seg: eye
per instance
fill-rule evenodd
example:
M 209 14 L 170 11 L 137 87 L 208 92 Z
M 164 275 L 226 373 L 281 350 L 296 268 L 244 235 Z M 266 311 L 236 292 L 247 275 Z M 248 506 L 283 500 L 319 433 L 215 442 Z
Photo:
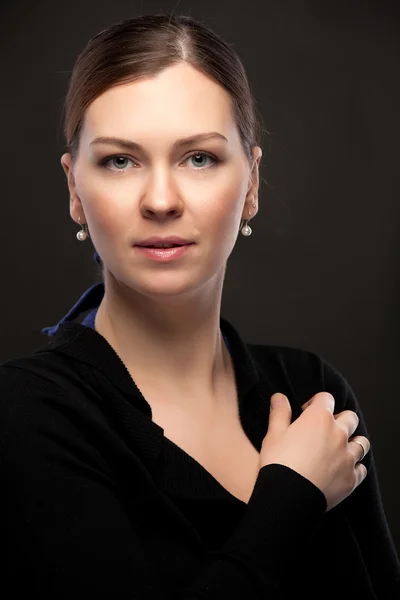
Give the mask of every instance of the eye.
M 212 167 L 216 165 L 216 164 L 220 162 L 218 158 L 213 155 L 209 154 L 209 153 L 197 151 L 189 156 L 186 160 L 193 159 L 191 158 L 196 158 L 196 159 L 200 157 L 203 158 L 207 158 L 211 159 L 212 162 L 211 167 Z M 207 167 L 201 166 L 197 168 L 194 169 L 197 170 L 203 170 L 210 167 Z
M 123 161 L 128 161 L 135 162 L 130 158 L 124 155 L 114 155 L 107 157 L 100 161 L 100 166 L 108 168 L 113 171 L 125 172 Z M 213 162 L 209 167 L 205 166 L 198 166 L 193 170 L 197 171 L 204 170 L 215 166 L 221 161 L 216 157 L 212 154 L 200 151 L 196 151 L 186 158 L 185 161 L 194 158 L 199 159 L 209 159 Z M 113 164 L 119 164 L 117 168 L 111 168 L 107 166 L 109 162 L 118 160 L 118 163 L 116 162 Z
M 113 155 L 102 160 L 100 163 L 101 166 L 104 167 L 111 161 L 115 161 L 117 159 L 128 160 L 132 160 L 128 157 L 123 155 Z M 111 170 L 115 170 L 124 171 L 124 169 L 116 168 L 118 169 L 109 169 Z M 119 163 L 119 166 L 121 166 L 121 163 Z

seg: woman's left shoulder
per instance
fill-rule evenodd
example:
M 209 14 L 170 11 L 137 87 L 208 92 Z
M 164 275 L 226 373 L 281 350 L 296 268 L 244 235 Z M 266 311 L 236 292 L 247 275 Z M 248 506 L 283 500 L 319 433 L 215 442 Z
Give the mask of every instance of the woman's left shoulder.
M 277 390 L 287 395 L 290 401 L 292 396 L 296 399 L 300 406 L 316 394 L 324 391 L 330 393 L 335 399 L 335 413 L 349 408 L 353 410 L 357 406 L 357 401 L 350 385 L 345 376 L 340 369 L 322 355 L 308 349 L 293 346 L 281 345 L 248 344 L 248 348 L 262 373 L 272 381 L 275 387 L 279 385 L 282 389 Z

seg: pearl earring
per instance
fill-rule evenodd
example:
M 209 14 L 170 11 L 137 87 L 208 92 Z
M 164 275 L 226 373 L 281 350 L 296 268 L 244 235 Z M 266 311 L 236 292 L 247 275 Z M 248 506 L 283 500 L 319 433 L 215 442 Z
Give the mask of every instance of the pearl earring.
M 246 225 L 241 228 L 241 233 L 245 236 L 249 236 L 252 234 L 252 230 L 250 226 L 248 225 L 248 221 L 250 220 L 251 216 L 250 210 L 249 212 L 249 219 L 246 220 L 247 221 Z M 253 201 L 252 205 L 255 209 L 256 205 Z M 253 199 L 254 201 L 254 198 Z
M 79 241 L 84 241 L 86 240 L 88 236 L 85 230 L 85 224 L 83 224 L 81 225 L 82 229 L 76 234 L 76 236 Z M 79 216 L 78 221 L 80 224 L 80 218 Z

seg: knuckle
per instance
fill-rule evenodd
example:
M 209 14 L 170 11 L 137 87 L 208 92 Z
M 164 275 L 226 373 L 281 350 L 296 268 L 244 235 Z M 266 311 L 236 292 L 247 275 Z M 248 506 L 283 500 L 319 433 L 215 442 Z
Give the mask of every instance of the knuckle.
M 324 405 L 320 408 L 320 412 L 319 414 L 322 421 L 327 424 L 331 424 L 334 417 L 330 408 L 325 405 Z
M 369 451 L 371 446 L 369 440 L 365 436 L 357 435 L 358 436 L 354 436 L 350 439 L 355 440 L 361 442 L 365 449 L 365 453 L 366 455 Z
M 345 484 L 347 488 L 348 491 L 352 491 L 357 486 L 358 482 L 357 475 L 354 468 L 353 464 L 351 464 L 349 469 L 348 469 L 346 478 L 345 479 Z
M 356 424 L 358 427 L 359 422 L 359 418 L 358 414 L 354 411 L 350 410 L 345 410 L 347 411 L 344 411 L 348 417 L 352 419 Z
M 367 475 L 367 469 L 361 462 L 358 468 L 358 476 L 359 474 L 358 481 L 358 485 L 364 480 Z
M 339 441 L 342 446 L 347 446 L 348 440 L 348 433 L 347 429 L 339 425 L 337 434 Z
M 323 391 L 325 392 L 319 392 L 322 394 L 329 400 L 335 402 L 335 399 L 333 395 L 329 392 Z
M 366 449 L 366 453 L 368 453 L 370 449 L 371 445 L 369 440 L 364 435 L 362 438 L 363 443 L 364 442 Z

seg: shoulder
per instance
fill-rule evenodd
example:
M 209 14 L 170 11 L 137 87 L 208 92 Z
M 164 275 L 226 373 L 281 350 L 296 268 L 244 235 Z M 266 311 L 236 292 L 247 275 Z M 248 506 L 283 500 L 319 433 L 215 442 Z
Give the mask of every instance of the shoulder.
M 321 366 L 324 360 L 320 355 L 311 351 L 297 347 L 282 345 L 252 344 L 248 344 L 248 348 L 255 359 L 264 363 L 271 363 L 276 367 L 284 369 L 289 369 L 291 373 L 301 372 L 313 370 L 318 375 L 320 374 Z
M 104 456 L 103 449 L 98 442 L 102 437 L 105 428 L 90 405 L 87 410 L 84 396 L 79 397 L 79 389 L 60 385 L 51 379 L 51 369 L 48 377 L 43 373 L 35 372 L 36 359 L 28 356 L 24 361 L 20 359 L 0 365 L 0 481 L 7 480 L 9 487 L 8 494 L 18 493 L 19 481 L 25 484 L 29 480 L 34 486 L 36 481 L 45 481 L 47 477 L 52 479 L 51 485 L 61 473 L 66 472 L 64 480 L 69 477 L 79 478 L 83 470 L 96 469 L 97 473 L 108 473 L 108 466 Z
M 60 370 L 62 363 L 55 355 L 54 362 L 50 356 L 33 356 L 20 357 L 0 364 L 0 472 L 16 467 L 20 470 L 26 470 L 35 460 L 38 465 L 45 465 L 49 459 L 53 464 L 55 460 L 65 461 L 82 460 L 87 464 L 99 465 L 101 452 L 94 441 L 100 439 L 109 425 L 93 404 L 87 401 L 87 396 L 81 388 L 79 375 L 72 384 Z M 67 364 L 73 374 L 74 365 Z
M 41 430 L 49 425 L 66 421 L 77 424 L 81 419 L 83 403 L 80 398 L 78 388 L 71 386 L 67 378 L 58 372 L 56 362 L 46 357 L 31 355 L 32 356 L 19 357 L 0 364 L 0 434 L 3 440 L 5 436 L 13 436 L 21 438 L 25 434 L 29 436 L 29 432 Z
M 33 354 L 14 358 L 0 364 L 0 398 L 7 394 L 12 396 L 17 393 L 21 396 L 30 396 L 47 392 L 62 394 L 65 390 L 65 384 L 64 386 L 53 377 L 56 372 L 55 363 L 51 358 Z
M 291 395 L 299 406 L 316 394 L 324 391 L 329 392 L 335 399 L 335 413 L 345 410 L 349 402 L 354 405 L 354 394 L 345 376 L 334 364 L 318 353 L 307 349 L 283 345 L 248 344 L 248 349 L 263 375 L 271 381 L 272 386 L 286 395 L 291 401 Z

